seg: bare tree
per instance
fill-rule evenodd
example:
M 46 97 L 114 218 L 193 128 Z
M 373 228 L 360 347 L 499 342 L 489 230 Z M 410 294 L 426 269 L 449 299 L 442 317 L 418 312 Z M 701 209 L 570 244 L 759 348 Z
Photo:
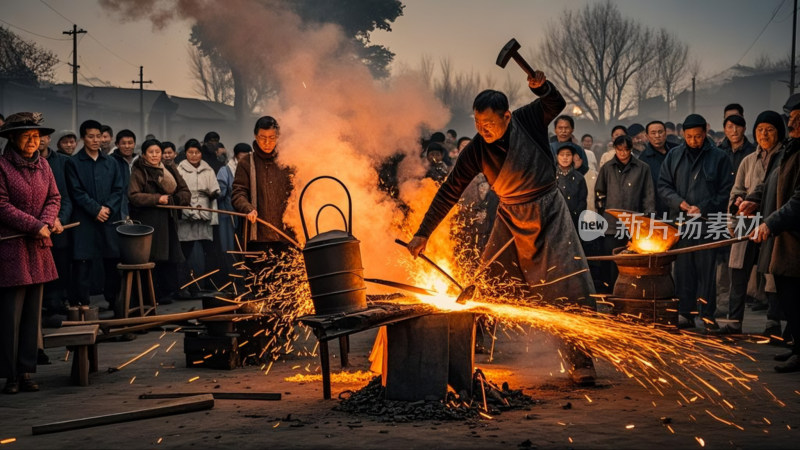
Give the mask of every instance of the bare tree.
M 508 97 L 509 105 L 515 106 L 520 100 L 522 88 L 520 81 L 518 76 L 512 76 L 511 72 L 506 72 L 506 78 L 503 87 L 503 91 L 506 95 Z
M 671 56 L 678 62 L 671 62 L 669 78 L 670 99 L 682 74 L 680 60 L 685 47 L 669 34 L 664 37 L 630 18 L 624 17 L 616 5 L 608 1 L 601 3 L 592 3 L 578 10 L 565 10 L 557 21 L 548 25 L 547 32 L 549 37 L 537 58 L 547 70 L 547 75 L 554 80 L 567 98 L 578 105 L 590 119 L 603 126 L 615 121 L 636 109 L 639 100 L 651 94 L 658 85 L 665 86 L 664 75 L 660 73 L 665 67 L 659 68 L 658 44 L 660 39 L 671 46 Z
M 687 72 L 688 50 L 688 45 L 678 40 L 673 34 L 662 28 L 659 33 L 656 43 L 656 55 L 658 63 L 658 73 L 666 102 L 668 107 L 668 118 L 671 111 L 677 87 L 685 77 Z
M 433 84 L 433 79 L 434 65 L 432 61 L 432 57 L 428 54 L 423 54 L 421 57 L 419 73 L 423 81 L 428 88 L 432 88 Z
M 10 80 L 30 84 L 38 84 L 52 81 L 54 76 L 54 68 L 58 60 L 55 54 L 21 38 L 7 28 L 0 27 L 0 80 Z
M 190 60 L 190 68 L 195 81 L 194 92 L 210 101 L 227 104 L 232 104 L 233 98 L 233 86 L 230 69 L 220 64 L 212 64 L 208 57 L 204 55 L 197 47 L 189 45 L 187 48 Z
M 444 105 L 452 109 L 453 103 L 453 98 L 454 76 L 452 68 L 452 62 L 449 57 L 440 59 L 441 78 L 434 82 L 434 93 Z

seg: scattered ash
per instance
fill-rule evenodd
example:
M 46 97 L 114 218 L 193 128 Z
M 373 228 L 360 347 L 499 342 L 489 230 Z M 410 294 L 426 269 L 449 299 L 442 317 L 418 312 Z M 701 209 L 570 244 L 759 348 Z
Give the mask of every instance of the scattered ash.
M 517 410 L 529 410 L 531 406 L 540 402 L 518 390 L 511 390 L 505 382 L 501 388 L 483 378 L 483 391 L 485 395 L 481 395 L 481 373 L 478 369 L 473 380 L 474 384 L 472 399 L 461 397 L 454 393 L 448 391 L 445 400 L 421 400 L 412 402 L 386 399 L 380 376 L 375 377 L 364 387 L 356 391 L 345 391 L 340 394 L 340 403 L 332 409 L 337 411 L 372 416 L 383 422 L 407 422 L 431 420 L 462 420 L 482 418 L 490 419 L 504 411 Z

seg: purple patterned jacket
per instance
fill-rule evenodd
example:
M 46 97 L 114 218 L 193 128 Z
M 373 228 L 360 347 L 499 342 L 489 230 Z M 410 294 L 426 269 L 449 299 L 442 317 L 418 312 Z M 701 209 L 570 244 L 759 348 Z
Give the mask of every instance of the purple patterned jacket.
M 37 157 L 34 161 L 27 161 L 13 148 L 13 144 L 9 143 L 0 159 L 0 236 L 23 234 L 28 236 L 0 241 L 0 288 L 36 284 L 51 281 L 58 277 L 50 248 L 52 244 L 50 239 L 40 239 L 35 237 L 44 225 L 52 226 L 58 215 L 60 204 L 60 197 L 51 168 L 45 159 Z

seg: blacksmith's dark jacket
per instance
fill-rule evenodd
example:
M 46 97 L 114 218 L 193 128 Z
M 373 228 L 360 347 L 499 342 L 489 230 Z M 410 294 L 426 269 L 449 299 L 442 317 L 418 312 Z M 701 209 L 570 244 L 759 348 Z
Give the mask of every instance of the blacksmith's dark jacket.
M 726 136 L 720 144 L 718 148 L 724 151 L 731 161 L 733 168 L 734 177 L 744 157 L 756 151 L 756 146 L 745 137 L 744 138 L 742 145 L 738 150 L 734 152 L 730 142 Z
M 615 155 L 612 159 L 601 168 L 598 174 L 595 186 L 595 200 L 604 198 L 604 210 L 611 209 L 620 209 L 642 213 L 647 217 L 655 211 L 655 190 L 649 166 L 645 163 L 632 156 L 627 164 L 623 165 Z M 613 235 L 619 227 L 625 227 L 622 223 L 615 226 L 617 219 L 605 212 L 603 214 L 609 224 L 605 234 Z
M 253 151 L 248 158 L 243 159 L 237 166 L 233 184 L 231 202 L 237 212 L 248 213 L 257 209 L 259 218 L 265 220 L 293 238 L 295 233 L 283 222 L 283 216 L 287 207 L 289 197 L 293 189 L 293 169 L 279 162 L 277 147 L 272 154 L 267 154 L 259 148 L 257 142 L 253 141 Z M 268 227 L 261 224 L 251 225 L 257 227 L 257 238 L 253 240 L 251 235 L 245 236 L 246 241 L 254 240 L 258 242 L 285 242 L 284 238 Z M 251 160 L 255 163 L 255 181 L 251 177 Z M 255 203 L 252 193 L 253 184 L 256 188 Z
M 415 235 L 427 238 L 444 218 L 476 175 L 482 172 L 491 186 L 493 186 L 504 164 L 511 134 L 511 125 L 504 136 L 491 144 L 486 143 L 480 135 L 476 134 L 473 139 L 460 154 L 452 171 L 435 196 L 420 226 Z M 548 125 L 565 107 L 566 101 L 549 81 L 537 89 L 530 89 L 539 99 L 512 112 L 523 126 L 523 132 L 528 134 L 543 150 L 550 149 L 550 144 L 547 132 Z M 524 177 L 526 195 L 539 195 L 554 188 L 555 184 L 555 160 L 550 152 L 542 152 L 547 162 L 527 169 L 528 173 Z
M 81 224 L 73 230 L 73 259 L 82 260 L 96 258 L 119 258 L 118 239 L 114 222 L 121 220 L 120 209 L 123 195 L 122 180 L 117 163 L 99 151 L 97 160 L 93 160 L 83 148 L 67 160 L 65 167 L 66 171 L 67 188 L 70 194 L 73 206 L 72 222 L 79 221 Z M 110 218 L 102 223 L 95 220 L 103 205 L 110 209 Z
M 581 212 L 587 209 L 587 201 L 588 191 L 585 179 L 582 174 L 571 168 L 567 173 L 563 173 L 559 167 L 556 172 L 556 179 L 557 185 L 566 202 L 573 221 L 577 229 L 579 217 Z
M 712 213 L 725 213 L 727 209 L 728 199 L 734 180 L 731 161 L 725 153 L 714 146 L 710 139 L 706 138 L 703 147 L 697 150 L 688 148 L 685 142 L 669 152 L 662 165 L 659 177 L 658 192 L 667 205 L 670 219 L 676 219 L 681 212 L 680 205 L 684 200 L 690 205 L 697 206 L 700 210 L 701 216 L 706 217 Z
M 60 209 L 58 215 L 59 220 L 64 226 L 70 222 L 72 211 L 72 203 L 68 192 L 66 178 L 65 167 L 67 161 L 70 157 L 48 148 L 48 155 L 46 159 L 51 168 L 56 184 L 58 190 L 61 195 Z M 54 248 L 66 248 L 69 244 L 70 232 L 53 234 L 52 233 L 51 238 Z

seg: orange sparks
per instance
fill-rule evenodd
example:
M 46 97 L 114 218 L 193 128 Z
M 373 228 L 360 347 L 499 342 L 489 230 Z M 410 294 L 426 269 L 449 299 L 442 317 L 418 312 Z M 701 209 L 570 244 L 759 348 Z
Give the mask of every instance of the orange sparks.
M 282 422 L 277 422 L 273 427 L 273 428 L 277 428 L 280 424 Z
M 699 437 L 695 437 L 696 441 L 700 444 L 701 447 L 704 447 L 705 445 L 705 440 Z
M 136 376 L 133 376 L 130 381 L 130 382 L 128 383 L 132 385 L 134 382 L 136 378 Z
M 0 440 L 0 445 L 7 444 L 11 443 L 16 442 L 17 439 L 15 438 L 5 438 L 7 439 Z
M 635 428 L 635 425 L 633 424 L 627 424 L 625 428 L 630 430 L 631 429 Z
M 586 400 L 590 403 L 594 402 L 593 401 L 589 396 L 585 394 L 584 397 L 585 395 Z
M 198 376 L 197 376 L 190 378 L 188 381 L 188 383 L 191 383 L 199 379 L 200 377 Z
M 156 443 L 157 444 L 161 444 L 159 443 L 163 442 L 163 437 L 159 437 Z
M 478 412 L 480 416 L 486 419 L 491 420 L 493 419 L 493 416 L 490 415 L 481 411 Z

